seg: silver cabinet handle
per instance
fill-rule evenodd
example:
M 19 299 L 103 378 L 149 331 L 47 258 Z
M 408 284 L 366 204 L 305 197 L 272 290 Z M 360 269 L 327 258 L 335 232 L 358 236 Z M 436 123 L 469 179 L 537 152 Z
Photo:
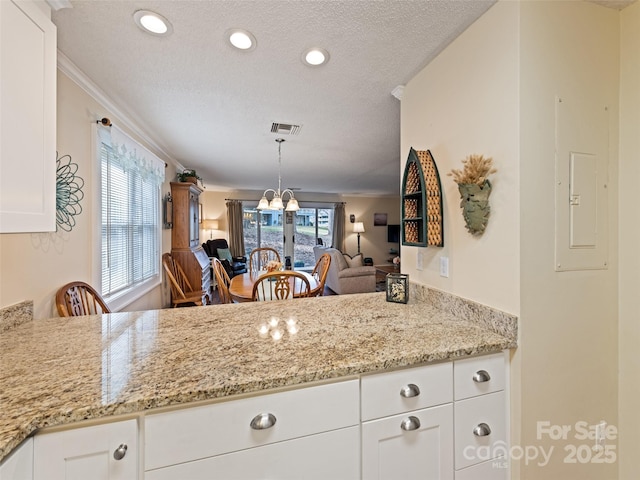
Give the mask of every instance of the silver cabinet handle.
M 483 383 L 488 381 L 491 379 L 490 375 L 487 371 L 483 370 L 479 370 L 472 377 L 474 382 L 479 383 Z
M 473 430 L 473 434 L 479 437 L 487 436 L 491 434 L 491 430 L 489 426 L 485 423 L 479 423 Z
M 402 387 L 400 391 L 400 395 L 405 398 L 409 398 L 414 397 L 420 395 L 420 390 L 418 386 L 414 384 L 409 384 L 403 387 Z
M 126 454 L 128 448 L 126 444 L 120 444 L 118 448 L 114 451 L 113 456 L 115 460 L 120 460 L 124 458 Z
M 405 431 L 410 431 L 419 429 L 421 424 L 419 418 L 418 418 L 414 416 L 410 416 L 401 421 L 401 429 Z
M 255 430 L 264 430 L 270 428 L 275 425 L 276 421 L 276 417 L 270 413 L 262 413 L 255 416 L 250 423 L 250 427 Z

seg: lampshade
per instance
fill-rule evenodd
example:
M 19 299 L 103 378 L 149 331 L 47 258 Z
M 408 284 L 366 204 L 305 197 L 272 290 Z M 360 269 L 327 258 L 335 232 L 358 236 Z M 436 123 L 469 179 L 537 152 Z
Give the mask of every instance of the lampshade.
M 265 195 L 260 200 L 258 205 L 256 209 L 261 210 L 269 208 L 269 202 Z
M 355 222 L 353 226 L 353 232 L 356 233 L 364 233 L 365 231 L 363 222 Z
M 295 198 L 292 197 L 287 204 L 285 211 L 296 211 L 300 209 L 298 202 Z
M 273 210 L 279 210 L 283 209 L 283 205 L 282 198 L 278 195 L 276 195 L 272 200 L 269 205 L 269 208 Z
M 202 229 L 205 230 L 218 230 L 219 228 L 219 221 L 214 219 L 204 219 L 202 223 Z

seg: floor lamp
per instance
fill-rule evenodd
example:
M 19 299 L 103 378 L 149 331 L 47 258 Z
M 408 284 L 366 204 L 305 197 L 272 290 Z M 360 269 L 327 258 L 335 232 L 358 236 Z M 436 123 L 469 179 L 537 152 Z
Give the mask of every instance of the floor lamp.
M 353 232 L 357 233 L 358 254 L 360 254 L 360 234 L 365 232 L 363 222 L 355 222 L 353 228 Z

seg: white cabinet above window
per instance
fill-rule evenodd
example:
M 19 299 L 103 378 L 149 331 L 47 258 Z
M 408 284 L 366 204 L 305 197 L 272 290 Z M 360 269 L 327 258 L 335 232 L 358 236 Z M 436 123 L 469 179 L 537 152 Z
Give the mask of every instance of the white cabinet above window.
M 56 28 L 45 13 L 32 1 L 9 0 L 0 2 L 0 233 L 56 231 Z

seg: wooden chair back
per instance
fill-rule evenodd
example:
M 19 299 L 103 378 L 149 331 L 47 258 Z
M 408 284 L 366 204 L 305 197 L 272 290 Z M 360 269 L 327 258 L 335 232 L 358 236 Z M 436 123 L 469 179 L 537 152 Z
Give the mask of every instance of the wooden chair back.
M 310 293 L 310 284 L 307 278 L 299 272 L 289 270 L 266 273 L 260 276 L 254 284 L 252 294 L 252 301 L 259 301 L 282 300 L 290 299 L 308 297 Z
M 66 317 L 110 313 L 110 310 L 105 302 L 98 292 L 93 289 L 89 284 L 79 281 L 74 281 L 63 286 L 56 292 L 56 306 L 58 313 L 61 317 Z
M 311 291 L 310 296 L 323 296 L 324 288 L 331 261 L 331 257 L 328 253 L 324 253 L 318 260 L 312 272 L 312 276 L 318 281 L 318 287 Z
M 260 247 L 252 250 L 250 254 L 249 263 L 249 270 L 251 274 L 256 273 L 260 271 L 266 270 L 267 264 L 271 261 L 276 261 L 281 263 L 280 257 L 278 251 L 273 248 L 269 247 Z
M 168 278 L 171 291 L 171 300 L 174 308 L 180 304 L 188 304 L 203 305 L 203 298 L 206 293 L 201 290 L 193 290 L 191 285 L 183 269 L 173 257 L 169 253 L 165 253 L 162 257 L 163 265 Z
M 218 292 L 220 300 L 220 303 L 226 304 L 227 303 L 233 303 L 229 292 L 230 278 L 227 273 L 222 263 L 219 259 L 214 257 L 212 260 L 212 265 L 217 285 Z

